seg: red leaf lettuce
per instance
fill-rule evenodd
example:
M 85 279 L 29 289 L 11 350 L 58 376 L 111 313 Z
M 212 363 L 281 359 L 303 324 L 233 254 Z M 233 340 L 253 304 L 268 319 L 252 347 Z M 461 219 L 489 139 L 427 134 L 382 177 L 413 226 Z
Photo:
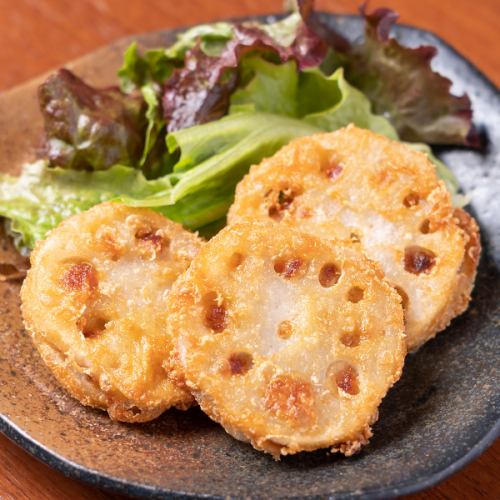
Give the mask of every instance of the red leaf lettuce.
M 255 26 L 245 26 L 238 24 L 233 26 L 233 36 L 218 56 L 207 55 L 201 48 L 199 43 L 186 53 L 184 67 L 175 71 L 165 84 L 162 102 L 168 132 L 219 119 L 227 113 L 230 97 L 238 84 L 238 65 L 244 55 L 256 52 L 276 62 L 284 62 L 295 58 L 300 69 L 319 65 L 325 57 L 327 50 L 327 45 L 304 24 L 299 26 L 294 41 L 288 46 L 283 46 L 263 30 Z

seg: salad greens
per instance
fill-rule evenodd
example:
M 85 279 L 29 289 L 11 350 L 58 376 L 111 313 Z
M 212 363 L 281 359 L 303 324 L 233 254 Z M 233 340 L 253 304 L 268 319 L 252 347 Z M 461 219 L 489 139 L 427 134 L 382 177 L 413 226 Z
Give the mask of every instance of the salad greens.
M 52 164 L 71 169 L 103 170 L 117 163 L 134 165 L 140 157 L 145 129 L 144 104 L 139 95 L 123 94 L 116 88 L 96 89 L 86 84 L 66 69 L 61 69 L 46 80 L 39 88 L 39 102 L 44 121 L 47 139 L 46 144 L 47 155 Z
M 352 123 L 396 139 L 454 143 L 470 129 L 470 115 L 457 109 L 468 105 L 467 97 L 452 97 L 441 76 L 422 64 L 423 49 L 407 49 L 387 37 L 393 14 L 386 10 L 365 16 L 368 24 L 365 42 L 354 46 L 317 20 L 310 1 L 300 1 L 299 11 L 271 25 L 219 23 L 197 26 L 181 34 L 172 46 L 140 52 L 134 42 L 126 51 L 118 74 L 121 88 L 93 89 L 67 70 L 61 70 L 42 84 L 39 97 L 46 128 L 47 159 L 25 166 L 20 177 L 0 175 L 0 216 L 6 217 L 19 249 L 29 249 L 64 219 L 105 200 L 119 200 L 136 207 L 150 207 L 189 228 L 209 235 L 220 228 L 234 195 L 235 186 L 252 165 L 271 155 L 295 137 L 338 129 Z M 458 187 L 453 175 L 425 144 L 411 144 L 428 155 L 451 192 L 455 194 Z M 422 107 L 400 97 L 409 77 L 421 94 Z M 328 63 L 335 50 L 336 69 Z
M 259 58 L 250 58 L 242 62 L 240 69 L 242 82 L 250 80 L 247 86 L 236 90 L 231 98 L 230 113 L 242 111 L 261 111 L 279 114 L 301 119 L 325 131 L 335 130 L 351 123 L 363 128 L 367 128 L 393 139 L 398 139 L 396 131 L 388 120 L 371 112 L 371 104 L 365 95 L 346 82 L 342 67 L 328 77 L 317 68 L 307 69 L 298 73 L 296 63 L 292 61 L 284 64 L 276 65 Z
M 467 95 L 455 96 L 450 93 L 452 82 L 431 69 L 431 61 L 438 51 L 434 46 L 423 46 L 416 48 L 403 47 L 395 38 L 389 38 L 389 32 L 399 15 L 388 9 L 378 9 L 371 14 L 366 14 L 366 3 L 360 10 L 366 21 L 365 28 L 365 37 L 363 43 L 352 46 L 345 54 L 345 67 L 347 79 L 367 96 L 373 104 L 374 112 L 388 117 L 404 140 L 434 144 L 474 145 L 476 139 L 474 131 L 471 127 L 472 112 L 470 100 Z
M 162 49 L 151 49 L 144 52 L 144 54 L 139 54 L 137 43 L 133 42 L 124 53 L 124 58 L 122 67 L 118 71 L 118 76 L 121 90 L 125 93 L 130 93 L 137 89 L 139 89 L 145 85 L 154 82 L 160 84 L 169 77 L 175 66 L 175 58 L 170 58 L 166 55 L 166 51 Z
M 326 54 L 326 47 L 318 37 L 305 29 L 298 30 L 291 45 L 287 46 L 282 45 L 259 27 L 234 24 L 232 37 L 219 55 L 215 56 L 206 54 L 198 43 L 185 54 L 184 67 L 177 69 L 165 83 L 162 102 L 168 132 L 219 119 L 227 113 L 230 97 L 239 85 L 238 69 L 244 57 L 248 54 L 257 53 L 262 57 L 278 63 L 294 59 L 300 69 L 318 66 L 323 60 Z
M 117 190 L 127 193 L 133 192 L 137 197 L 151 194 L 151 189 L 140 170 L 124 166 L 114 166 L 109 169 L 92 172 L 77 170 L 68 170 L 58 167 L 49 167 L 47 160 L 24 165 L 22 173 L 19 177 L 2 175 L 0 185 L 0 214 L 10 219 L 9 226 L 20 248 L 32 248 L 38 239 L 43 239 L 48 232 L 66 218 L 76 213 L 86 210 L 99 203 L 116 197 Z

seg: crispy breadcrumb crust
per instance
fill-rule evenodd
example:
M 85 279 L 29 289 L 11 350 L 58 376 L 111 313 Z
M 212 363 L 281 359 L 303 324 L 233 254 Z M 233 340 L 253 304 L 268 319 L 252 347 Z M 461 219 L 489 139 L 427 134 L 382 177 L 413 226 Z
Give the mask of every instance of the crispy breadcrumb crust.
M 31 255 L 31 267 L 21 289 L 22 309 L 25 325 L 44 361 L 67 392 L 85 405 L 106 410 L 112 419 L 127 422 L 144 422 L 155 418 L 171 406 L 186 408 L 194 401 L 183 384 L 172 382 L 168 372 L 172 344 L 166 333 L 166 305 L 171 285 L 187 268 L 201 246 L 201 239 L 152 210 L 130 208 L 118 203 L 103 203 L 86 212 L 71 217 L 51 232 L 45 240 L 38 243 Z
M 443 311 L 422 335 L 428 339 L 432 338 L 439 332 L 443 330 L 451 323 L 452 319 L 458 316 L 467 310 L 471 298 L 471 294 L 473 289 L 481 252 L 480 235 L 479 228 L 474 218 L 462 209 L 456 208 L 453 214 L 454 223 L 463 230 L 465 250 L 463 260 L 456 277 L 453 291 L 449 298 L 448 303 L 443 307 Z
M 353 244 L 340 242 L 331 244 L 289 228 L 261 222 L 237 224 L 224 229 L 204 246 L 188 270 L 173 286 L 168 303 L 169 336 L 175 338 L 177 354 L 170 359 L 178 366 L 171 373 L 185 380 L 203 411 L 222 425 L 229 434 L 279 458 L 283 455 L 329 447 L 350 456 L 368 442 L 379 404 L 389 388 L 399 379 L 406 352 L 403 313 L 398 294 L 388 284 L 377 267 Z
M 406 331 L 409 350 L 415 350 L 447 326 L 452 319 L 467 308 L 473 286 L 480 254 L 479 229 L 474 220 L 462 210 L 455 210 L 443 182 L 438 179 L 433 165 L 424 154 L 406 145 L 351 125 L 335 132 L 296 139 L 273 156 L 252 167 L 249 173 L 237 186 L 235 199 L 228 216 L 229 224 L 246 219 L 265 219 L 297 228 L 323 238 L 348 239 L 359 243 L 368 257 L 380 265 L 386 277 L 401 295 L 405 309 Z

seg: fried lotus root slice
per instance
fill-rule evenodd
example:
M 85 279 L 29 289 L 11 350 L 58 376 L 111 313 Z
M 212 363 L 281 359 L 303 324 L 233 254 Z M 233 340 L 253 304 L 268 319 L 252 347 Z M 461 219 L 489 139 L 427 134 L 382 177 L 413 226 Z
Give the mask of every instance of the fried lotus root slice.
M 253 167 L 237 187 L 235 200 L 228 217 L 230 224 L 245 218 L 264 219 L 291 226 L 323 238 L 344 239 L 359 243 L 368 257 L 381 265 L 386 277 L 400 293 L 405 310 L 406 332 L 409 350 L 415 350 L 445 327 L 468 307 L 480 253 L 479 230 L 474 220 L 462 210 L 453 208 L 450 197 L 442 181 L 437 178 L 434 166 L 423 153 L 416 151 L 409 146 L 351 125 L 336 132 L 301 138 L 293 141 L 272 157 Z
M 339 243 L 330 245 L 315 237 L 267 223 L 242 223 L 226 228 L 203 247 L 188 271 L 172 288 L 168 310 L 170 335 L 177 336 L 177 360 L 180 370 L 202 409 L 235 437 L 275 456 L 328 447 L 349 455 L 357 451 L 371 436 L 370 425 L 377 419 L 377 408 L 388 390 L 400 376 L 406 350 L 402 308 L 397 293 L 385 281 L 378 270 L 352 243 Z
M 172 284 L 188 267 L 201 246 L 201 240 L 177 224 L 150 210 L 130 208 L 118 203 L 104 203 L 65 221 L 38 244 L 31 256 L 31 268 L 21 290 L 24 321 L 43 359 L 61 384 L 82 404 L 107 410 L 112 419 L 128 422 L 150 421 L 171 406 L 188 407 L 193 400 L 183 384 L 170 379 L 171 340 L 165 334 L 168 319 L 165 314 L 166 304 Z

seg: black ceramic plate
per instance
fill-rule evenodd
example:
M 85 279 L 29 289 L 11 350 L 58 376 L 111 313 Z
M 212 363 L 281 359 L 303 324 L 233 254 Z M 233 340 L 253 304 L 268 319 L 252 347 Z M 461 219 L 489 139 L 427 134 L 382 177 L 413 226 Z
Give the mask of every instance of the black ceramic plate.
M 197 409 L 186 412 L 168 412 L 156 422 L 141 426 L 129 426 L 109 421 L 103 414 L 81 407 L 59 389 L 32 349 L 20 323 L 17 294 L 19 287 L 2 285 L 0 292 L 4 309 L 0 321 L 0 430 L 35 456 L 69 476 L 131 495 L 144 496 L 227 497 L 286 497 L 386 498 L 420 490 L 441 481 L 478 456 L 499 434 L 499 390 L 500 347 L 497 338 L 500 322 L 500 102 L 497 89 L 471 64 L 435 35 L 403 25 L 395 30 L 395 35 L 408 45 L 430 44 L 439 47 L 435 68 L 453 80 L 456 92 L 467 91 L 472 99 L 476 123 L 490 139 L 488 149 L 482 153 L 458 148 L 440 150 L 439 154 L 457 175 L 464 190 L 472 196 L 471 211 L 480 223 L 484 248 L 472 304 L 468 312 L 454 321 L 449 328 L 415 354 L 408 356 L 403 377 L 383 402 L 371 443 L 357 456 L 347 459 L 322 451 L 285 458 L 279 463 L 228 436 Z M 98 67 L 115 70 L 126 42 L 122 41 L 92 57 L 93 73 L 88 62 L 71 65 L 81 74 L 99 82 Z M 361 36 L 362 22 L 358 17 L 323 14 L 322 18 L 350 38 Z M 138 36 L 145 46 L 172 40 L 174 31 Z M 5 144 L 4 164 L 12 152 Z M 9 95 L 0 104 L 7 110 Z M 19 94 L 10 94 L 11 99 L 20 99 Z

